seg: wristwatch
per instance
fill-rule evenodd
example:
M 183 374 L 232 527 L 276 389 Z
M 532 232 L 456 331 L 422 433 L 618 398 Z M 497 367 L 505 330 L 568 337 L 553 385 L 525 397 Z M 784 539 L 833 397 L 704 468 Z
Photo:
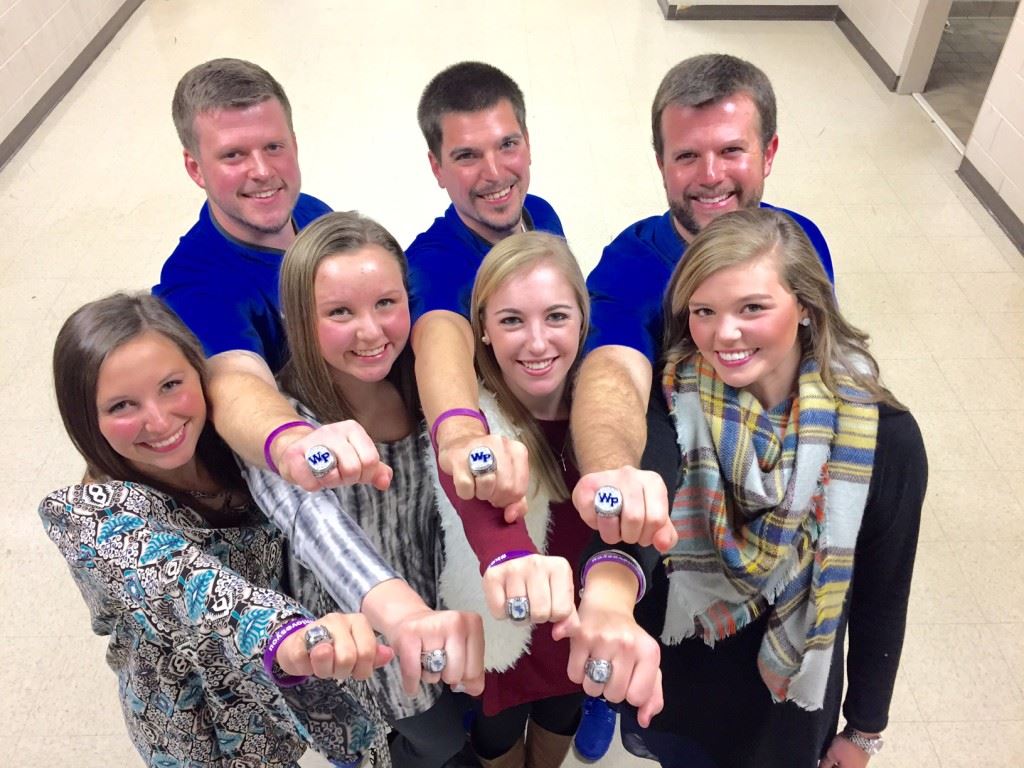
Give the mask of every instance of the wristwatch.
M 841 733 L 841 736 L 869 755 L 876 755 L 881 751 L 884 745 L 884 741 L 881 736 L 871 737 L 866 736 L 860 733 L 848 725 Z

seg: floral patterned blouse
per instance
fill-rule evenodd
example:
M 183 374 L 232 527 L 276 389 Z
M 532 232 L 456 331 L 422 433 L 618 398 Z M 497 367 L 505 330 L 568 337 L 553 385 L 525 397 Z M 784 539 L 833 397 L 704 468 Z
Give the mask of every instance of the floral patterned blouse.
M 72 486 L 50 493 L 38 508 L 48 535 L 61 552 L 91 612 L 93 631 L 110 637 L 106 660 L 117 674 L 123 713 L 131 738 L 148 765 L 163 768 L 293 766 L 309 744 L 336 762 L 369 756 L 369 765 L 389 765 L 382 715 L 363 685 L 313 679 L 293 689 L 279 689 L 264 672 L 262 656 L 269 635 L 289 619 L 308 614 L 297 602 L 277 592 L 285 558 L 282 536 L 251 505 L 241 510 L 238 527 L 211 528 L 198 512 L 145 485 L 117 481 Z

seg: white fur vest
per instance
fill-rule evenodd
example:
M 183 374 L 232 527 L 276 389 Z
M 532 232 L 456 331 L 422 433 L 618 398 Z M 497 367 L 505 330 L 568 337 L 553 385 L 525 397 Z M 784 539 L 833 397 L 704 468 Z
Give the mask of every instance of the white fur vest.
M 428 463 L 435 486 L 435 494 L 443 531 L 445 550 L 445 561 L 439 581 L 439 596 L 443 605 L 449 609 L 476 612 L 482 616 L 485 640 L 485 668 L 489 671 L 500 672 L 510 669 L 529 648 L 533 624 L 517 624 L 507 620 L 497 620 L 492 617 L 484 599 L 479 562 L 466 537 L 461 520 L 439 483 L 436 462 L 432 448 L 427 448 Z M 532 474 L 528 494 L 528 510 L 525 518 L 528 534 L 540 553 L 546 553 L 548 533 L 551 518 L 548 493 L 539 488 Z M 498 406 L 495 395 L 480 387 L 480 408 L 487 418 L 492 434 L 518 439 L 520 431 L 512 425 Z

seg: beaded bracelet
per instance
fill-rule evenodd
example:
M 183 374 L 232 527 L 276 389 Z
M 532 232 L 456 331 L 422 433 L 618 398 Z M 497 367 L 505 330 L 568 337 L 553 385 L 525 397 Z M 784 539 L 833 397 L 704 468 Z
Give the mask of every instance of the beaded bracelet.
M 309 677 L 305 675 L 279 675 L 274 670 L 276 654 L 282 643 L 293 633 L 313 623 L 313 620 L 305 618 L 296 618 L 287 622 L 275 631 L 269 638 L 263 657 L 264 669 L 273 682 L 280 687 L 294 687 L 306 681 Z
M 265 461 L 269 469 L 276 474 L 280 474 L 271 454 L 271 447 L 274 440 L 279 434 L 286 430 L 299 426 L 306 426 L 315 429 L 313 425 L 306 421 L 300 420 L 295 420 L 282 424 L 270 432 L 265 440 L 263 449 Z
M 638 585 L 636 603 L 642 599 L 646 591 L 646 578 L 642 568 L 633 557 L 618 549 L 613 549 L 600 552 L 589 558 L 582 569 L 580 580 L 581 584 L 581 591 L 585 586 L 587 576 L 592 567 L 603 562 L 614 562 L 624 566 L 630 570 L 637 579 Z
M 512 560 L 533 555 L 538 553 L 524 550 L 513 550 L 500 555 L 492 560 L 486 567 L 484 571 L 496 566 Z
M 453 408 L 445 411 L 437 417 L 430 431 L 431 444 L 437 449 L 437 431 L 442 422 L 449 418 L 456 416 L 463 416 L 475 418 L 481 422 L 485 430 L 489 431 L 489 425 L 486 416 L 481 412 L 477 410 L 466 408 Z

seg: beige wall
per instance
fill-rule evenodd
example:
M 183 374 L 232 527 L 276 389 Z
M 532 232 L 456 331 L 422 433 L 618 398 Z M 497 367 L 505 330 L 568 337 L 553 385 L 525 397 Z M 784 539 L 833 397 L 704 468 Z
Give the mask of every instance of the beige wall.
M 123 4 L 125 0 L 0 0 L 0 140 L 6 138 L 107 22 Z
M 839 0 L 839 6 L 895 73 L 901 76 L 905 74 L 909 58 L 911 45 L 921 24 L 927 0 Z
M 1024 221 L 1024 3 L 1018 9 L 1008 37 L 966 148 L 966 157 L 997 192 L 1018 218 Z

